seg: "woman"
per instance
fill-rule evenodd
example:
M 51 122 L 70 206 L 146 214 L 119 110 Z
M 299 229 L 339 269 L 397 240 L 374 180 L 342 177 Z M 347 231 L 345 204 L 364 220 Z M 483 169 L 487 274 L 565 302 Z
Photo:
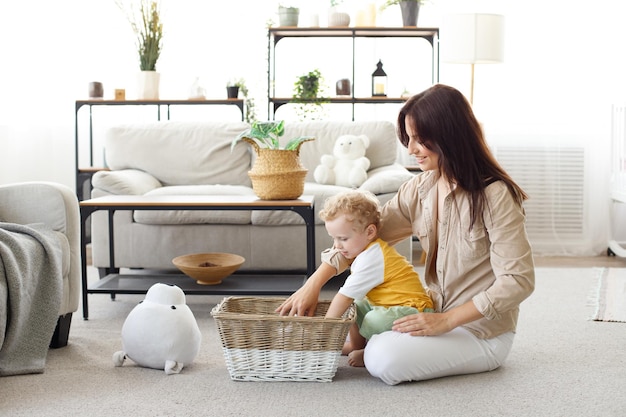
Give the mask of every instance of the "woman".
M 404 184 L 393 199 L 383 207 L 380 237 L 392 244 L 414 235 L 418 236 L 426 255 L 424 280 L 436 312 L 411 315 L 395 320 L 392 330 L 372 337 L 364 350 L 364 364 L 370 373 L 391 385 L 446 376 L 482 372 L 496 369 L 504 362 L 512 346 L 520 304 L 534 290 L 534 267 L 532 253 L 525 229 L 525 214 L 522 205 L 527 196 L 501 167 L 490 152 L 470 105 L 459 91 L 446 85 L 436 85 L 408 100 L 399 113 L 397 129 L 400 141 L 417 160 L 422 172 Z M 329 249 L 323 253 L 323 263 L 301 288 L 284 302 L 277 310 L 283 315 L 312 315 L 322 287 L 330 278 L 348 268 L 348 261 L 335 251 Z

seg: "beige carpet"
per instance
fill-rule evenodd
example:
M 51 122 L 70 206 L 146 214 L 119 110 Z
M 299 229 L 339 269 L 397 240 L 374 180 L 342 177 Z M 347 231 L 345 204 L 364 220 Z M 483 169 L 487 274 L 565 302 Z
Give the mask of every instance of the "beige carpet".
M 587 297 L 594 280 L 595 268 L 538 268 L 536 291 L 522 306 L 515 344 L 505 365 L 493 372 L 405 384 L 391 387 L 370 376 L 365 369 L 350 368 L 343 356 L 333 382 L 237 382 L 229 379 L 214 321 L 210 316 L 211 309 L 221 298 L 206 296 L 189 296 L 188 302 L 197 319 L 203 335 L 201 351 L 196 360 L 179 374 L 167 376 L 163 371 L 141 368 L 127 362 L 123 367 L 113 367 L 112 354 L 121 348 L 120 332 L 123 321 L 142 296 L 120 295 L 114 302 L 106 295 L 90 294 L 90 320 L 82 321 L 82 311 L 75 313 L 68 347 L 49 351 L 45 374 L 0 378 L 0 416 L 109 416 L 288 416 L 481 416 L 626 416 L 626 400 L 622 393 L 626 380 L 626 329 L 619 323 L 588 321 Z
M 590 302 L 593 312 L 590 318 L 592 320 L 614 322 L 626 322 L 626 268 L 599 268 L 595 270 L 596 277 L 596 281 L 593 286 L 592 292 L 590 296 Z

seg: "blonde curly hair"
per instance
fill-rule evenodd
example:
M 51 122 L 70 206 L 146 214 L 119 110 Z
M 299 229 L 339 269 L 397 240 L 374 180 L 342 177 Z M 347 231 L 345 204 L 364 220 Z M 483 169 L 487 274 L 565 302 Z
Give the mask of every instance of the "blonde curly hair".
M 380 203 L 373 193 L 366 191 L 351 190 L 330 197 L 326 199 L 323 209 L 320 211 L 319 216 L 323 221 L 333 220 L 341 215 L 345 215 L 347 220 L 353 224 L 355 228 L 360 227 L 363 231 L 368 225 L 372 224 L 379 230 L 381 222 Z

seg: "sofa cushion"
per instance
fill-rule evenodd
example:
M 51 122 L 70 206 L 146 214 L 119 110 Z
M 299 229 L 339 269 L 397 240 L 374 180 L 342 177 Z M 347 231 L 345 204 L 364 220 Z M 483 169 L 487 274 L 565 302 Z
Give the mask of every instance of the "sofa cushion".
M 94 174 L 92 178 L 92 184 L 94 188 L 98 188 L 111 194 L 122 195 L 142 195 L 156 188 L 160 188 L 162 185 L 158 180 L 148 173 L 134 169 L 126 169 L 117 171 L 99 171 Z
M 251 216 L 249 211 L 228 210 L 138 210 L 133 213 L 133 220 L 138 223 L 149 224 L 235 224 L 242 225 L 251 223 Z M 227 185 L 189 185 L 187 186 L 171 186 L 155 189 L 145 194 L 147 196 L 180 195 L 255 195 L 251 188 L 243 186 Z
M 107 165 L 112 170 L 135 169 L 148 172 L 164 185 L 211 184 L 228 184 L 249 186 L 251 183 L 247 173 L 251 167 L 251 149 L 244 143 L 240 144 L 231 151 L 231 142 L 242 132 L 248 129 L 249 125 L 243 122 L 207 122 L 203 123 L 174 121 L 152 123 L 123 125 L 109 128 L 105 136 L 105 151 Z
M 368 172 L 368 178 L 358 189 L 369 191 L 375 194 L 395 193 L 403 183 L 413 178 L 413 174 L 398 163 L 391 165 L 377 168 Z

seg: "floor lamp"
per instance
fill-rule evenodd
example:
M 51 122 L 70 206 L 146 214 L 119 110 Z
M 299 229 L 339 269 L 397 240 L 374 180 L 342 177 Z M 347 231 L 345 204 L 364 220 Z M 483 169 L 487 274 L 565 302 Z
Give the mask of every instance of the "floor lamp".
M 473 106 L 474 86 L 474 64 L 493 63 L 502 62 L 503 56 L 504 16 L 495 14 L 451 14 L 444 17 L 441 29 L 441 45 L 442 61 L 450 63 L 471 64 L 470 102 Z

